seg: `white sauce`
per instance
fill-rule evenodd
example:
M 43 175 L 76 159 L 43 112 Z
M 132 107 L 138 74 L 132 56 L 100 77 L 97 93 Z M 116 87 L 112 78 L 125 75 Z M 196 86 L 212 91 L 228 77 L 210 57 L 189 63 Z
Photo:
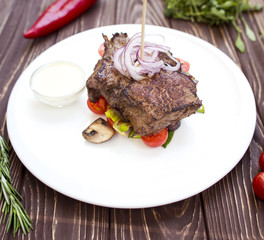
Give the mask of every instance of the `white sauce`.
M 84 90 L 85 84 L 85 78 L 83 70 L 77 65 L 72 63 L 66 62 L 55 62 L 44 66 L 35 71 L 32 75 L 30 83 L 31 87 L 37 98 L 41 101 L 49 104 L 54 105 L 62 106 L 64 101 L 68 103 L 71 102 L 71 98 L 75 98 Z
M 66 62 L 57 62 L 45 66 L 41 68 L 34 73 L 31 85 L 34 90 L 39 93 L 46 96 L 55 97 L 60 97 L 70 95 L 75 93 L 81 89 L 84 85 L 84 74 L 81 68 L 74 64 Z

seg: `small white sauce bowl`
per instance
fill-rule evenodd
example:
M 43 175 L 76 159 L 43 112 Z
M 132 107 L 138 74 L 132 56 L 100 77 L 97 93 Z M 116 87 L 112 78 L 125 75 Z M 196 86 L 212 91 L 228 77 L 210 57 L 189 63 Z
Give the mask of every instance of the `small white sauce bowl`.
M 57 61 L 46 64 L 38 68 L 32 75 L 30 79 L 30 86 L 36 98 L 40 101 L 46 104 L 57 107 L 62 107 L 72 103 L 84 92 L 85 86 L 86 81 L 84 71 L 80 66 L 70 62 L 62 61 Z

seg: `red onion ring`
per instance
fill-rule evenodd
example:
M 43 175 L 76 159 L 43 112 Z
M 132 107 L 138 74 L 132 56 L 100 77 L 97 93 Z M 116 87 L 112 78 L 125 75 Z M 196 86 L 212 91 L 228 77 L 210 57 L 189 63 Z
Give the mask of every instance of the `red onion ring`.
M 114 67 L 123 75 L 133 79 L 139 81 L 145 78 L 146 76 L 151 77 L 162 69 L 168 71 L 174 72 L 179 70 L 181 65 L 179 61 L 171 55 L 169 47 L 163 46 L 158 44 L 146 42 L 144 44 L 144 48 L 143 59 L 140 58 L 141 48 L 141 33 L 136 33 L 130 40 L 127 45 L 119 49 L 115 52 L 113 60 L 114 60 Z M 176 62 L 176 66 L 172 66 L 166 63 L 158 57 L 160 52 L 166 53 L 172 60 Z

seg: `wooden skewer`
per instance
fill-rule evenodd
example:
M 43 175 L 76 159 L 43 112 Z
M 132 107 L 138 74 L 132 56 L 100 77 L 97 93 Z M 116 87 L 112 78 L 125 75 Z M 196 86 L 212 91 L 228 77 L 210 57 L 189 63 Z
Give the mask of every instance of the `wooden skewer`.
M 143 7 L 142 18 L 142 22 L 141 37 L 141 59 L 143 60 L 144 44 L 145 28 L 145 22 L 146 14 L 147 0 L 143 0 Z

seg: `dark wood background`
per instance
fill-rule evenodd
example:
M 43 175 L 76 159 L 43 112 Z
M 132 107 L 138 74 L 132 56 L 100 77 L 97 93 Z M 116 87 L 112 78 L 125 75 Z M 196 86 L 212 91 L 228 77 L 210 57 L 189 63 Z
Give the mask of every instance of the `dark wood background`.
M 264 37 L 264 12 L 244 15 L 250 26 L 256 34 L 257 38 L 256 42 L 251 42 L 243 35 L 246 45 L 246 53 L 242 54 L 237 51 L 233 44 L 236 38 L 236 33 L 232 25 L 213 27 L 207 25 L 177 20 L 166 19 L 163 14 L 164 6 L 162 0 L 148 0 L 148 6 L 146 23 L 174 28 L 197 36 L 211 43 L 228 55 L 239 65 L 249 81 L 255 96 L 257 107 L 257 121 L 254 136 L 247 151 L 237 166 L 223 179 L 207 190 L 191 198 L 172 204 L 155 208 L 126 210 L 101 207 L 77 201 L 62 195 L 46 186 L 33 176 L 21 163 L 13 149 L 10 153 L 11 170 L 14 185 L 24 198 L 23 203 L 33 221 L 34 229 L 26 237 L 20 231 L 14 239 L 72 239 L 76 240 L 83 239 L 244 239 L 264 239 L 264 201 L 256 198 L 252 190 L 251 183 L 253 178 L 260 170 L 258 163 L 258 158 L 264 147 L 263 123 L 264 119 Z M 16 81 L 24 69 L 42 52 L 57 42 L 79 32 L 100 26 L 128 23 L 141 23 L 142 7 L 142 0 L 100 0 L 90 9 L 74 21 L 60 30 L 44 38 L 33 40 L 23 39 L 23 32 L 29 28 L 45 8 L 50 4 L 52 0 L 1 0 L 0 5 L 0 112 L 1 134 L 9 141 L 6 126 L 6 110 L 9 96 Z M 6 225 L 0 224 L 0 239 L 13 239 L 12 232 L 6 233 Z M 264 5 L 262 0 L 249 1 Z M 4 217 L 0 213 L 0 221 Z

